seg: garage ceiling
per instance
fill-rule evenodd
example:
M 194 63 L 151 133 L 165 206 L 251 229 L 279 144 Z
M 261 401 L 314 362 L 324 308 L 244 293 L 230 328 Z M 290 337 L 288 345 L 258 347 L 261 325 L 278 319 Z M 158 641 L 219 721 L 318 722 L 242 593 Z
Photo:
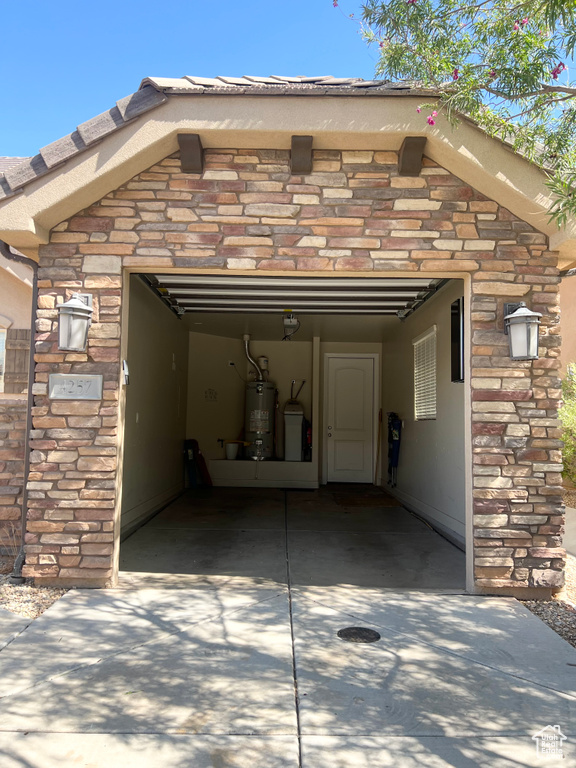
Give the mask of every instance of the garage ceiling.
M 224 313 L 273 314 L 289 311 L 309 315 L 388 315 L 403 318 L 415 310 L 441 287 L 447 281 L 434 278 L 352 278 L 326 277 L 259 277 L 157 274 L 140 276 L 177 315 L 192 313 Z

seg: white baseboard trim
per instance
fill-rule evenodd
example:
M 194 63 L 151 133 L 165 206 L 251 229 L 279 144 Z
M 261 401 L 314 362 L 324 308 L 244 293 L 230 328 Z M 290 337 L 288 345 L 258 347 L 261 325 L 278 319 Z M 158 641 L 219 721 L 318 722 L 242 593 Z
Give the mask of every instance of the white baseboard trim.
M 284 488 L 307 489 L 319 489 L 319 481 L 281 480 L 266 480 L 253 478 L 251 479 L 213 479 L 213 487 L 242 487 L 265 488 Z
M 121 536 L 124 538 L 142 525 L 162 508 L 179 496 L 184 490 L 182 484 L 171 488 L 127 510 L 122 510 L 121 523 Z
M 464 523 L 457 523 L 462 529 L 462 533 L 450 527 L 450 523 L 456 522 L 440 510 L 427 504 L 421 500 L 417 499 L 395 487 L 383 486 L 385 490 L 400 501 L 409 510 L 425 519 L 429 524 L 464 552 L 466 547 L 465 530 Z

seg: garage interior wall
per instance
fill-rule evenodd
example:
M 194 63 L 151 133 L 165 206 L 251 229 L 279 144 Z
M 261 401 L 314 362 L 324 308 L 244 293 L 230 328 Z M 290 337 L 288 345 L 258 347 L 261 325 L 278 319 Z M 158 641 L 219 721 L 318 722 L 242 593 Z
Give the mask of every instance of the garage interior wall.
M 207 460 L 224 458 L 224 451 L 217 442 L 218 438 L 233 440 L 238 438 L 243 427 L 244 413 L 245 386 L 240 376 L 246 377 L 246 360 L 243 353 L 241 340 L 196 332 L 190 332 L 189 337 L 189 370 L 188 381 L 186 438 L 198 440 L 200 449 Z M 235 370 L 228 362 L 234 362 Z
M 234 338 L 191 332 L 190 340 L 187 437 L 197 439 L 205 457 L 209 460 L 225 459 L 225 451 L 217 439 L 230 440 L 240 439 L 244 424 L 245 380 L 252 379 L 252 367 L 245 358 L 241 334 Z M 261 356 L 269 358 L 269 380 L 274 382 L 279 392 L 279 410 L 281 415 L 285 402 L 289 399 L 291 383 L 294 378 L 298 386 L 302 379 L 307 380 L 298 398 L 302 402 L 306 418 L 311 419 L 312 387 L 312 342 L 259 340 L 253 339 L 250 346 L 252 356 L 256 359 Z M 283 424 L 279 417 L 277 439 L 279 459 L 283 457 Z M 229 362 L 234 362 L 235 371 Z
M 129 532 L 154 511 L 179 494 L 184 487 L 183 442 L 186 436 L 186 415 L 188 360 L 188 328 L 135 275 L 131 279 L 128 328 L 128 345 L 130 382 L 126 389 L 125 433 L 122 514 L 122 533 Z
M 464 424 L 465 388 L 471 384 L 451 381 L 451 303 L 463 295 L 463 282 L 455 279 L 396 328 L 383 347 L 383 452 L 387 456 L 387 437 L 386 412 L 396 412 L 403 422 L 397 485 L 392 491 L 406 506 L 429 520 L 463 549 L 465 541 L 465 442 Z M 435 324 L 437 329 L 437 416 L 435 420 L 416 421 L 414 414 L 414 379 L 413 340 Z
M 137 277 L 132 277 L 129 318 L 129 345 L 130 385 L 127 390 L 123 515 L 123 531 L 136 526 L 183 489 L 182 440 L 195 438 L 208 462 L 225 459 L 224 447 L 217 441 L 241 439 L 244 423 L 245 380 L 251 378 L 251 366 L 244 356 L 241 316 L 238 320 L 239 333 L 234 337 L 191 331 L 189 322 L 179 320 Z M 386 412 L 394 411 L 404 420 L 397 487 L 392 491 L 404 503 L 463 546 L 465 539 L 464 384 L 450 382 L 451 303 L 463 295 L 463 281 L 452 281 L 404 321 L 382 324 L 383 342 L 320 341 L 320 393 L 322 398 L 324 354 L 379 354 L 382 362 L 382 399 L 383 421 L 380 453 L 382 486 L 386 488 L 387 440 Z M 282 409 L 290 394 L 291 381 L 307 380 L 299 396 L 307 418 L 313 421 L 313 441 L 321 452 L 323 435 L 322 404 L 313 419 L 313 342 L 251 339 L 252 357 L 266 356 L 269 361 L 269 378 L 279 389 L 278 458 L 283 458 Z M 435 324 L 437 328 L 437 379 L 438 419 L 416 422 L 414 416 L 414 386 L 413 339 Z

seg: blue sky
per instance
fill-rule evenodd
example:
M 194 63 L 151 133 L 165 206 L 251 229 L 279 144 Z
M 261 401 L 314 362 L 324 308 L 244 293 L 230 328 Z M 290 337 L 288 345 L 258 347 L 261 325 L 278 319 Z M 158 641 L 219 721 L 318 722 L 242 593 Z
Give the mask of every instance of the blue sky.
M 292 0 L 284 2 L 256 0 L 209 2 L 197 0 L 102 0 L 90 4 L 69 0 L 0 0 L 2 28 L 2 119 L 0 123 L 0 156 L 26 156 L 35 154 L 39 148 L 74 130 L 76 125 L 113 106 L 116 100 L 138 89 L 141 79 L 147 76 L 219 75 L 321 75 L 373 77 L 377 55 L 360 37 L 358 24 L 348 18 L 348 14 L 360 15 L 360 3 L 344 0 L 335 9 L 331 0 Z

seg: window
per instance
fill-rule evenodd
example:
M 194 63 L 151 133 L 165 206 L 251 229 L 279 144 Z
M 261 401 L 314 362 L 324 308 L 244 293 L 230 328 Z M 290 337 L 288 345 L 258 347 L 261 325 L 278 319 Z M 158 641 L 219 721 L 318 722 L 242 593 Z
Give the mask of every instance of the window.
M 415 420 L 429 420 L 436 419 L 437 412 L 436 397 L 436 327 L 435 325 L 413 340 L 414 354 L 414 382 L 415 404 Z
M 451 382 L 464 382 L 464 367 L 463 328 L 464 315 L 463 312 L 463 298 L 459 298 L 451 304 Z
M 0 393 L 4 393 L 4 384 L 5 362 L 6 336 L 6 330 L 1 328 L 0 329 Z

